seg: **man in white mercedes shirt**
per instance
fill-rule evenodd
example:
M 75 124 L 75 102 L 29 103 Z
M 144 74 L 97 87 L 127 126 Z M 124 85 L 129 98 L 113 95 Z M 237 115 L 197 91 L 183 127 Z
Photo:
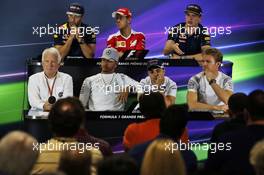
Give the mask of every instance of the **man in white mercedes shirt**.
M 223 57 L 222 53 L 218 49 L 212 48 L 208 48 L 203 51 L 201 63 L 202 63 L 203 71 L 199 73 L 189 79 L 188 86 L 187 101 L 188 105 L 191 110 L 218 110 L 227 111 L 228 107 L 227 106 L 228 98 L 232 95 L 233 91 L 233 83 L 231 77 L 230 77 L 219 71 Z
M 167 106 L 169 106 L 173 104 L 175 104 L 177 90 L 177 86 L 175 82 L 169 78 L 170 77 L 165 76 L 165 72 L 163 64 L 161 60 L 155 59 L 151 59 L 153 60 L 148 61 L 147 70 L 148 68 L 148 76 L 140 81 L 141 84 L 144 90 L 144 92 L 150 92 L 148 91 L 156 92 L 158 91 L 164 95 L 165 101 Z
M 140 89 L 140 84 L 136 81 L 124 74 L 120 73 L 114 73 L 118 65 L 118 60 L 119 58 L 117 49 L 111 48 L 106 48 L 103 52 L 101 63 L 101 72 L 93 76 L 86 78 L 83 83 L 80 93 L 80 100 L 86 109 L 93 111 L 123 111 L 128 97 L 129 92 L 135 90 Z
M 68 96 L 73 96 L 73 83 L 72 78 L 70 75 L 58 71 L 61 62 L 61 58 L 60 54 L 56 48 L 52 47 L 44 50 L 42 54 L 42 63 L 43 71 L 32 75 L 29 77 L 28 86 L 28 99 L 31 106 L 33 110 L 37 110 L 50 111 L 53 103 L 57 100 L 61 98 L 70 97 Z

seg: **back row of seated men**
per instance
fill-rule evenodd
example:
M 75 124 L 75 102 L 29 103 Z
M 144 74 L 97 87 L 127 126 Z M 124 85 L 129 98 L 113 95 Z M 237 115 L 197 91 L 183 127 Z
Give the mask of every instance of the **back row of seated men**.
M 164 95 L 167 106 L 175 103 L 177 91 L 177 85 L 169 77 L 165 76 L 165 69 L 160 60 L 155 59 L 149 60 L 147 68 L 148 76 L 140 81 L 140 83 L 136 81 L 124 74 L 115 72 L 118 65 L 119 53 L 116 49 L 110 47 L 105 49 L 101 57 L 101 72 L 85 79 L 82 86 L 79 97 L 85 108 L 94 111 L 123 111 L 129 93 L 145 94 L 158 91 Z M 188 83 L 188 87 L 187 102 L 190 109 L 219 110 L 227 111 L 227 102 L 233 91 L 232 78 L 219 71 L 223 57 L 220 51 L 217 49 L 209 47 L 203 51 L 201 59 L 201 64 L 204 70 L 198 74 L 191 77 Z M 58 71 L 62 59 L 59 52 L 56 48 L 52 47 L 44 50 L 42 54 L 42 61 L 43 71 L 35 74 L 29 77 L 28 86 L 28 97 L 30 105 L 34 109 L 49 111 L 56 100 L 62 98 L 73 96 L 73 81 L 70 75 Z
M 163 52 L 164 55 L 169 55 L 173 58 L 178 58 L 181 56 L 193 58 L 200 61 L 202 49 L 210 47 L 210 36 L 206 31 L 206 29 L 199 23 L 201 22 L 202 10 L 200 6 L 195 4 L 190 4 L 186 7 L 185 14 L 185 22 L 177 24 L 168 31 L 168 37 Z M 67 55 L 74 56 L 81 56 L 85 58 L 94 58 L 96 47 L 96 36 L 94 32 L 83 30 L 77 30 L 81 28 L 85 28 L 90 27 L 83 23 L 84 7 L 78 3 L 74 3 L 69 6 L 68 12 L 67 10 L 68 21 L 59 27 L 61 29 L 53 36 L 54 40 L 54 45 L 59 51 L 63 60 Z M 118 52 L 120 58 L 126 50 L 145 50 L 145 37 L 143 33 L 134 31 L 131 27 L 132 13 L 128 8 L 121 8 L 112 13 L 112 17 L 114 18 L 119 31 L 109 36 L 107 40 L 107 47 L 115 48 Z

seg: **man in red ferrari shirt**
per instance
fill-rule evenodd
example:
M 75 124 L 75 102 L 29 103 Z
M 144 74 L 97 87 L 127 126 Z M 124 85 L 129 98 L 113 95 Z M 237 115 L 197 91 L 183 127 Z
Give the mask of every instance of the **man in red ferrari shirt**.
M 112 47 L 118 50 L 120 58 L 124 53 L 125 51 L 130 50 L 144 50 L 145 48 L 145 37 L 143 33 L 139 32 L 135 32 L 135 31 L 131 29 L 131 20 L 132 14 L 128 8 L 121 8 L 116 11 L 112 13 L 112 17 L 115 18 L 116 24 L 119 29 L 117 33 L 110 35 L 107 41 L 107 47 Z

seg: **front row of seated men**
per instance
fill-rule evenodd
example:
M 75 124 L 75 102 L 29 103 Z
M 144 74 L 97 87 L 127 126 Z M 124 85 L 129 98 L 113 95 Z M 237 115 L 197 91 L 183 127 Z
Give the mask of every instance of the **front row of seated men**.
M 101 72 L 84 80 L 79 97 L 85 108 L 92 111 L 123 111 L 128 97 L 128 93 L 136 93 L 139 95 L 143 93 L 157 92 L 157 91 L 161 92 L 164 96 L 167 106 L 174 104 L 176 99 L 177 85 L 169 77 L 165 76 L 165 70 L 160 60 L 153 59 L 148 62 L 148 74 L 149 76 L 141 80 L 140 83 L 136 81 L 124 74 L 115 72 L 118 65 L 118 61 L 119 55 L 117 50 L 113 48 L 106 48 L 103 53 L 101 61 Z M 233 91 L 233 85 L 232 80 L 230 77 L 219 71 L 223 57 L 220 51 L 214 48 L 207 48 L 202 55 L 203 56 L 202 63 L 203 70 L 200 74 L 195 75 L 189 80 L 188 87 L 187 102 L 190 109 L 217 110 L 227 110 L 227 102 Z M 42 57 L 42 62 L 43 72 L 37 73 L 29 77 L 28 90 L 29 103 L 33 109 L 48 111 L 51 109 L 53 103 L 58 99 L 73 96 L 73 83 L 72 78 L 70 75 L 58 71 L 61 60 L 61 56 L 56 48 L 49 48 L 44 50 Z

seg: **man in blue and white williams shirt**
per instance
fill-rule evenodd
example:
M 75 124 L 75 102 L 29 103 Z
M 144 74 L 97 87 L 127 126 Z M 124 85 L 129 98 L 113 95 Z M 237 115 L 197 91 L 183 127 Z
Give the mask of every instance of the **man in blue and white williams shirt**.
M 147 65 L 148 72 L 148 76 L 140 81 L 141 84 L 144 91 L 144 93 L 149 92 L 155 92 L 159 91 L 160 93 L 164 94 L 166 105 L 169 106 L 173 104 L 175 104 L 177 90 L 177 86 L 175 82 L 169 78 L 170 77 L 165 76 L 165 72 L 164 67 L 161 61 L 162 60 L 155 59 L 151 59 L 153 60 L 148 61 L 148 67 Z
M 228 107 L 227 108 L 227 103 L 229 98 L 233 93 L 233 83 L 231 77 L 230 77 L 219 71 L 218 71 L 222 61 L 223 57 L 222 53 L 217 49 L 213 48 L 209 48 L 203 51 L 202 56 L 201 64 L 203 68 L 203 72 L 201 72 L 192 77 L 191 78 L 188 83 L 188 87 L 187 102 L 190 109 L 213 110 L 218 110 L 227 111 Z
M 29 77 L 28 86 L 28 99 L 31 106 L 33 110 L 37 110 L 50 111 L 53 103 L 58 99 L 73 96 L 73 83 L 72 78 L 70 75 L 58 71 L 61 61 L 61 57 L 59 52 L 56 48 L 52 47 L 53 48 L 48 48 L 43 51 L 42 56 L 42 63 L 43 71 L 32 75 Z
M 93 111 L 123 111 L 128 97 L 129 92 L 134 91 L 138 91 L 141 87 L 139 83 L 126 75 L 121 73 L 114 73 L 118 65 L 118 60 L 119 58 L 117 50 L 113 48 L 106 48 L 103 52 L 101 63 L 101 73 L 95 75 L 90 77 L 87 77 L 84 81 L 80 93 L 80 100 L 86 109 Z

